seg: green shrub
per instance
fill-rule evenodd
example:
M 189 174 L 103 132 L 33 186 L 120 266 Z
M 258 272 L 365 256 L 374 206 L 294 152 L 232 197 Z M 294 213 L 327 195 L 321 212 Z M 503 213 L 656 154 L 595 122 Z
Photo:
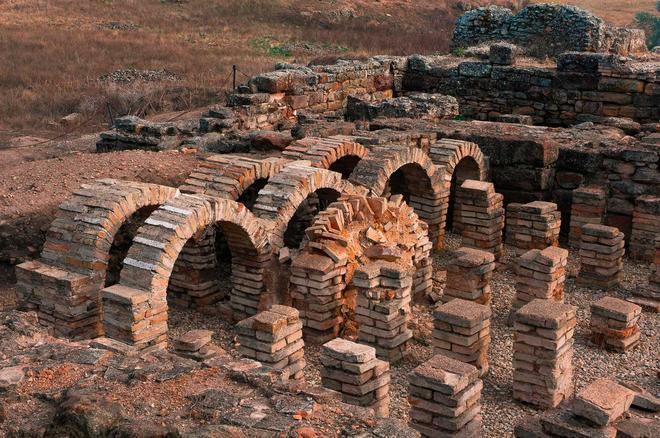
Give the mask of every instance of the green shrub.
M 660 46 L 660 16 L 647 12 L 638 12 L 635 16 L 635 24 L 645 30 L 647 39 L 647 44 L 649 48 Z M 656 4 L 656 10 L 660 12 L 660 0 Z

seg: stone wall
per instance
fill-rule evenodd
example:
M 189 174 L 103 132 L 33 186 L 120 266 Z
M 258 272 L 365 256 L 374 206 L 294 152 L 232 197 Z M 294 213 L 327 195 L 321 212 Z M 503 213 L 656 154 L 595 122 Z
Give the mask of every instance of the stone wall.
M 626 54 L 645 51 L 645 36 L 643 30 L 620 28 L 611 26 L 598 17 L 578 7 L 552 4 L 534 4 L 526 7 L 514 15 L 511 10 L 497 6 L 482 7 L 469 11 L 456 21 L 452 44 L 455 49 L 492 41 L 507 41 L 524 46 L 527 51 L 537 56 L 554 56 L 566 51 L 582 51 Z

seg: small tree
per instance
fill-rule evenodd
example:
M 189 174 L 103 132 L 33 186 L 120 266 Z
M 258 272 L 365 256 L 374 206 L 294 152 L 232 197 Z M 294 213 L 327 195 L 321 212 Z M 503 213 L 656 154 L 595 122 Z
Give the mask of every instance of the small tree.
M 638 12 L 635 16 L 635 24 L 645 30 L 647 37 L 647 44 L 649 48 L 660 46 L 660 17 L 659 15 L 647 12 Z M 656 10 L 660 12 L 660 1 L 656 1 Z

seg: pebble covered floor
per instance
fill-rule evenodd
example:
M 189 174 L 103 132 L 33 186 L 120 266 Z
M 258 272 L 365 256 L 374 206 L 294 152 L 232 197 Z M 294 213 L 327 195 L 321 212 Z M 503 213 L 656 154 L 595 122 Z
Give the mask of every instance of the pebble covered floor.
M 645 312 L 640 320 L 641 344 L 625 354 L 609 352 L 590 345 L 589 310 L 591 303 L 606 295 L 622 298 L 629 296 L 634 288 L 643 287 L 647 284 L 650 270 L 648 265 L 625 258 L 622 284 L 618 288 L 608 291 L 579 287 L 574 283 L 579 261 L 576 251 L 570 251 L 564 302 L 577 306 L 578 325 L 575 332 L 574 379 L 577 392 L 597 378 L 606 377 L 619 381 L 634 382 L 655 394 L 660 393 L 660 383 L 656 377 L 659 359 L 658 346 L 660 342 L 660 315 Z M 505 246 L 505 254 L 494 274 L 492 282 L 492 315 L 491 332 L 492 340 L 489 350 L 490 372 L 485 376 L 482 397 L 483 431 L 485 437 L 512 437 L 515 424 L 525 415 L 536 412 L 535 408 L 514 401 L 512 397 L 512 367 L 513 329 L 506 324 L 510 308 L 515 292 L 515 280 L 513 270 L 514 252 Z M 412 369 L 433 356 L 432 347 L 430 343 L 432 328 L 432 305 L 414 305 L 411 324 L 415 337 L 410 341 L 408 358 L 392 366 L 390 416 L 407 421 L 409 408 L 407 397 L 408 388 L 407 375 Z M 232 355 L 238 356 L 234 345 L 235 335 L 228 323 L 218 316 L 193 310 L 170 309 L 170 337 L 173 338 L 193 329 L 209 329 L 215 332 L 214 341 Z M 434 288 L 442 288 L 444 284 L 444 271 L 450 257 L 449 251 L 460 247 L 460 237 L 448 233 L 446 249 L 434 255 Z M 306 364 L 305 375 L 308 382 L 320 385 L 319 345 L 305 345 Z

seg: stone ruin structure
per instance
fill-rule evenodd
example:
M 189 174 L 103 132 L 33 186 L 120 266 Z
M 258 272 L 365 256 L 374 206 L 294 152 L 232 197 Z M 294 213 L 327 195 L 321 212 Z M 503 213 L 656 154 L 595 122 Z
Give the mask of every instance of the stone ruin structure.
M 412 334 L 412 303 L 430 298 L 433 287 L 433 251 L 443 251 L 447 231 L 451 229 L 463 243 L 447 266 L 447 283 L 434 314 L 434 357 L 409 375 L 412 427 L 429 437 L 437 427 L 449 436 L 476 434 L 481 428 L 480 401 L 491 336 L 491 276 L 499 263 L 505 263 L 504 242 L 513 246 L 517 294 L 510 311 L 514 334 L 513 373 L 514 398 L 550 409 L 573 395 L 572 351 L 576 309 L 563 303 L 567 258 L 564 241 L 580 247 L 583 262 L 578 281 L 588 288 L 609 288 L 618 284 L 623 254 L 656 264 L 648 285 L 634 300 L 658 311 L 658 240 L 651 246 L 650 236 L 658 235 L 660 64 L 658 57 L 623 58 L 638 51 L 639 32 L 618 30 L 575 8 L 532 6 L 515 16 L 498 9 L 479 9 L 458 21 L 455 45 L 527 39 L 543 26 L 575 25 L 580 31 L 566 39 L 558 31 L 545 53 L 556 58 L 556 65 L 538 61 L 510 44 L 490 44 L 487 59 L 472 50 L 460 56 L 373 57 L 362 61 L 339 61 L 330 65 L 279 65 L 275 71 L 257 75 L 228 96 L 226 104 L 209 108 L 199 121 L 154 123 L 130 117 L 118 119 L 113 130 L 102 134 L 97 150 L 198 148 L 201 162 L 179 188 L 107 179 L 84 185 L 62 204 L 46 238 L 41 258 L 17 266 L 17 289 L 20 307 L 36 311 L 40 322 L 62 338 L 95 339 L 96 345 L 115 351 L 159 352 L 167 348 L 169 307 L 208 308 L 234 323 L 246 368 L 255 360 L 296 382 L 304 378 L 306 344 L 322 344 L 322 385 L 339 392 L 346 403 L 370 407 L 380 416 L 388 416 L 391 364 L 405 357 Z M 624 350 L 636 343 L 637 306 L 628 314 L 592 312 L 592 327 L 597 341 Z M 174 349 L 195 360 L 216 357 L 207 332 L 177 341 Z M 519 427 L 551 432 L 558 421 L 543 419 Z M 483 26 L 480 20 L 490 14 L 496 19 Z

